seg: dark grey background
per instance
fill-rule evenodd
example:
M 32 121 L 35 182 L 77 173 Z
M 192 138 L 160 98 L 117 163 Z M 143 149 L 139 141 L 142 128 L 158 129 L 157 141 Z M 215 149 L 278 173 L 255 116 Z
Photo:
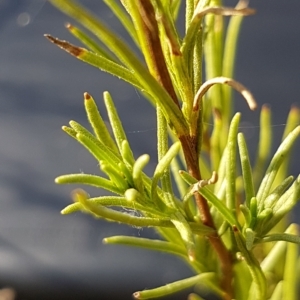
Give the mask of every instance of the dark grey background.
M 144 153 L 150 153 L 154 163 L 156 158 L 155 149 L 155 129 L 154 110 L 133 88 L 114 78 L 78 61 L 52 45 L 42 35 L 46 33 L 75 42 L 64 28 L 64 23 L 70 19 L 42 0 L 0 0 L 0 287 L 11 286 L 17 290 L 20 299 L 59 299 L 72 295 L 73 299 L 131 299 L 132 292 L 161 285 L 190 275 L 190 271 L 181 261 L 163 254 L 119 246 L 101 245 L 104 237 L 119 234 L 139 235 L 154 234 L 147 230 L 136 229 L 94 220 L 89 216 L 78 213 L 70 216 L 60 216 L 59 211 L 70 203 L 71 186 L 56 186 L 52 180 L 60 174 L 84 171 L 88 173 L 98 172 L 97 164 L 89 154 L 61 131 L 60 127 L 73 119 L 87 126 L 83 105 L 83 94 L 86 90 L 93 95 L 103 113 L 102 92 L 109 90 L 115 100 L 136 157 Z M 238 55 L 236 78 L 250 88 L 260 104 L 269 103 L 274 111 L 273 120 L 277 141 L 282 131 L 290 105 L 299 102 L 300 82 L 300 2 L 296 0 L 283 1 L 259 0 L 251 2 L 251 6 L 258 9 L 257 15 L 244 20 Z M 249 113 L 244 102 L 237 96 L 237 108 L 243 111 L 243 122 L 250 146 L 256 146 L 253 137 L 258 131 L 258 112 Z M 116 31 L 124 35 L 119 23 L 100 0 L 82 1 Z M 296 157 L 292 171 L 293 175 L 298 173 L 300 164 Z M 91 190 L 92 195 L 102 193 Z M 224 2 L 233 5 L 235 1 Z

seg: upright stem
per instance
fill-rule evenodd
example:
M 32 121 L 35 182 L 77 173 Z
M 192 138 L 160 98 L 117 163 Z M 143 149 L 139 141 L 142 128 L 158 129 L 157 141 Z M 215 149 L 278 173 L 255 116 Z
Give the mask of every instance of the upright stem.
M 143 26 L 143 37 L 146 41 L 147 45 L 147 49 L 146 62 L 151 73 L 156 79 L 167 91 L 178 106 L 179 104 L 164 57 L 159 36 L 159 32 L 157 22 L 155 18 L 155 14 L 154 9 L 150 0 L 139 0 L 138 6 L 142 18 Z M 216 233 L 208 236 L 208 238 L 212 246 L 215 250 L 220 260 L 222 276 L 221 285 L 226 294 L 225 299 L 232 299 L 233 295 L 232 286 L 232 260 L 231 256 L 215 230 Z M 196 132 L 194 136 L 184 135 L 178 137 L 181 143 L 185 158 L 188 172 L 197 180 L 201 180 L 201 177 L 199 165 L 199 140 Z M 215 227 L 207 201 L 198 193 L 195 193 L 195 200 L 200 213 L 202 223 L 214 229 Z
M 207 236 L 212 246 L 215 250 L 219 258 L 221 266 L 222 277 L 221 284 L 222 289 L 226 292 L 226 299 L 233 299 L 232 278 L 233 278 L 232 261 L 231 253 L 227 250 L 223 242 L 220 238 L 217 232 Z M 195 147 L 191 147 L 192 143 L 190 137 L 183 136 L 179 138 L 181 142 L 187 166 L 187 170 L 192 176 L 198 180 L 201 180 L 198 157 L 198 152 L 195 151 Z M 212 228 L 216 229 L 213 221 L 207 201 L 198 193 L 195 193 L 194 195 L 196 203 L 200 213 L 200 217 L 203 224 Z

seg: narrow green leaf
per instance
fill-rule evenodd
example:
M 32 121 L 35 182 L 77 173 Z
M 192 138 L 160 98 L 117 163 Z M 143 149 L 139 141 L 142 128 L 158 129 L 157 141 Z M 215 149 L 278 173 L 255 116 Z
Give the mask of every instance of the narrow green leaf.
M 158 217 L 154 218 L 146 217 L 139 217 L 133 216 L 129 214 L 110 209 L 101 205 L 95 205 L 92 201 L 88 201 L 88 196 L 85 191 L 80 189 L 76 189 L 73 193 L 73 198 L 74 202 L 79 202 L 85 210 L 93 215 L 97 218 L 103 218 L 108 221 L 112 221 L 122 223 L 133 226 L 142 227 L 154 227 L 158 226 L 175 228 L 173 224 L 168 218 Z M 208 227 L 200 224 L 194 223 L 189 223 L 190 226 L 193 232 L 198 234 L 205 235 L 210 234 L 215 231 Z M 136 203 L 132 202 L 133 206 Z
M 110 209 L 101 205 L 96 205 L 92 202 L 88 200 L 88 195 L 82 189 L 78 189 L 73 192 L 73 198 L 74 202 L 79 202 L 85 210 L 93 215 L 98 218 L 103 218 L 109 221 L 113 221 L 139 227 L 160 226 L 164 226 L 169 227 L 173 226 L 169 219 L 160 217 L 158 218 L 138 217 L 125 213 Z
M 115 236 L 111 237 L 108 237 L 102 240 L 106 244 L 119 244 L 126 245 L 143 248 L 156 251 L 165 252 L 172 254 L 177 255 L 185 259 L 187 258 L 186 249 L 180 245 L 164 241 L 144 238 L 139 237 L 119 236 Z
M 226 206 L 231 210 L 235 211 L 236 207 L 236 166 L 237 148 L 237 144 L 236 142 L 241 113 L 236 113 L 231 122 L 229 132 L 227 146 L 226 145 L 227 152 L 226 175 Z
M 212 168 L 212 170 L 218 170 L 220 163 L 223 149 L 221 149 L 220 137 L 222 133 L 223 128 L 222 127 L 222 122 L 220 113 L 216 110 L 214 110 L 213 115 L 214 124 L 212 133 L 210 139 L 210 153 Z
M 125 164 L 128 166 L 133 166 L 135 162 L 132 150 L 130 146 L 128 141 L 127 140 L 123 140 L 121 147 L 121 155 Z
M 250 204 L 251 222 L 250 225 L 251 229 L 252 227 L 253 229 L 256 224 L 258 212 L 257 209 L 257 199 L 258 198 L 254 197 L 252 199 L 251 197 Z
M 264 201 L 269 194 L 269 193 L 278 171 L 286 155 L 287 155 L 294 144 L 300 133 L 300 126 L 298 126 L 291 132 L 281 144 L 272 159 L 264 177 L 260 186 L 257 194 L 258 206 L 259 211 L 263 210 L 263 205 Z
M 94 15 L 82 6 L 75 0 L 50 0 L 50 4 L 51 3 L 63 12 L 73 18 L 92 33 L 120 59 L 130 70 L 133 64 L 140 64 L 140 63 L 131 50 L 120 37 L 117 36 L 108 28 Z
M 244 17 L 243 15 L 235 16 L 231 16 L 228 25 L 224 42 L 224 52 L 222 62 L 222 72 L 223 76 L 230 77 L 230 78 L 234 77 L 235 62 L 236 58 L 237 49 L 237 45 L 241 27 Z M 232 90 L 228 87 L 224 85 L 222 87 L 224 102 L 226 104 L 224 108 L 224 118 L 228 120 L 231 116 L 232 102 Z
M 235 214 L 225 206 L 225 204 L 216 197 L 207 187 L 204 187 L 200 188 L 199 185 L 197 189 L 200 194 L 216 208 L 223 217 L 225 221 L 226 221 L 232 226 L 237 226 L 239 229 L 240 225 L 236 219 Z
M 298 176 L 291 187 L 285 192 L 275 204 L 273 207 L 274 214 L 278 214 L 279 212 L 283 212 L 286 213 L 291 210 L 294 206 L 300 199 L 300 175 L 298 175 Z
M 136 299 L 148 299 L 157 298 L 169 295 L 183 290 L 193 286 L 197 284 L 199 282 L 204 282 L 208 281 L 210 282 L 214 282 L 215 278 L 215 274 L 213 273 L 203 273 L 192 277 L 174 282 L 161 287 L 149 290 L 139 291 L 134 293 L 133 296 Z
M 227 151 L 227 147 L 223 148 L 223 152 L 219 164 L 217 171 L 218 176 L 218 180 L 214 186 L 214 190 L 217 196 L 221 199 L 225 199 L 226 189 L 226 183 L 227 185 L 226 178 L 226 174 L 227 156 L 228 158 Z M 220 147 L 223 145 L 219 145 Z M 222 193 L 222 197 L 221 195 Z
M 59 47 L 82 61 L 111 74 L 118 77 L 134 86 L 143 92 L 147 93 L 147 92 L 140 83 L 133 72 L 125 67 L 98 54 L 92 52 L 86 49 L 78 47 L 69 43 L 70 42 L 60 40 L 49 35 L 45 35 L 50 41 Z
M 275 244 L 272 248 L 268 254 L 261 263 L 262 271 L 263 269 L 264 273 L 270 272 L 274 272 L 277 266 L 279 261 L 284 261 L 286 253 L 287 243 L 286 241 L 279 241 L 275 243 Z M 294 224 L 292 224 L 285 230 L 284 234 L 294 234 L 293 229 Z
M 294 106 L 292 106 L 288 116 L 282 139 L 283 141 L 288 135 L 288 134 L 298 126 L 300 122 L 300 110 L 298 107 Z
M 95 175 L 85 174 L 70 174 L 66 175 L 62 175 L 58 177 L 55 179 L 55 183 L 60 184 L 74 184 L 74 183 L 87 185 L 94 186 L 98 188 L 102 188 L 111 192 L 122 195 L 123 191 L 113 184 L 111 181 L 101 177 Z
M 101 160 L 109 162 L 109 165 L 115 169 L 116 171 L 120 170 L 118 165 L 120 161 L 121 160 L 117 157 L 115 155 L 110 149 L 106 147 L 100 142 L 95 138 L 90 138 L 90 136 L 87 136 L 81 133 L 77 133 L 76 138 L 77 136 L 77 140 L 94 156 L 100 163 Z
M 193 177 L 187 172 L 183 170 L 180 170 L 179 173 L 181 177 L 187 184 L 191 185 L 197 183 L 197 179 L 196 179 Z
M 300 239 L 299 235 L 300 231 L 299 230 L 299 226 L 295 224 L 291 224 L 291 230 L 298 239 L 298 245 L 290 242 L 287 246 L 287 249 L 284 269 L 283 280 L 283 299 L 296 300 L 299 298 L 299 292 L 298 294 L 299 284 L 299 272 L 297 262 L 299 255 L 299 249 Z
M 109 132 L 105 123 L 102 118 L 95 102 L 92 96 L 87 93 L 84 93 L 84 102 L 85 108 L 89 122 L 95 134 L 99 141 L 100 141 L 118 155 L 118 149 L 115 144 Z
M 156 110 L 157 118 L 157 143 L 158 157 L 159 163 L 164 157 L 169 150 L 168 141 L 168 136 L 167 123 L 165 118 L 160 108 L 158 106 Z M 173 189 L 172 186 L 170 170 L 170 166 L 168 166 L 168 167 L 164 169 L 163 174 L 160 179 L 161 183 L 161 187 L 164 192 L 164 198 L 166 199 L 166 203 L 171 206 L 171 207 L 176 208 L 175 203 L 173 200 L 172 195 L 174 195 Z
M 191 186 L 183 197 L 182 199 L 183 207 L 184 211 L 187 216 L 189 220 L 194 220 L 195 216 L 197 213 L 196 206 L 192 203 L 192 196 L 194 195 L 194 191 L 192 186 Z
M 185 20 L 185 32 L 187 32 L 190 26 L 190 23 L 192 19 L 194 10 L 195 9 L 195 5 L 194 0 L 188 0 L 186 1 Z
M 234 264 L 234 280 L 235 282 L 234 287 L 234 291 L 235 299 L 246 300 L 248 300 L 249 292 L 251 286 L 252 280 L 246 261 L 242 260 Z
M 136 160 L 136 161 L 133 166 L 132 175 L 135 188 L 142 194 L 144 193 L 144 188 L 143 175 L 142 177 L 143 172 L 142 172 L 144 168 L 148 163 L 150 159 L 150 156 L 146 154 L 141 156 Z
M 246 206 L 250 208 L 250 204 L 251 198 L 255 196 L 255 193 L 253 181 L 252 172 L 250 160 L 246 143 L 245 139 L 242 133 L 238 133 L 238 144 L 242 169 L 243 177 L 243 183 L 245 191 Z
M 291 184 L 293 182 L 294 178 L 293 176 L 289 176 L 278 186 L 274 189 L 270 195 L 265 199 L 264 204 L 264 208 L 273 208 L 276 204 L 280 198 L 287 189 Z
M 249 208 L 242 204 L 240 205 L 240 209 L 243 214 L 245 219 L 245 223 L 244 227 L 246 228 L 250 227 L 251 218 L 251 214 Z
M 156 230 L 160 235 L 163 239 L 169 242 L 180 245 L 185 249 L 185 255 L 186 253 L 186 248 L 179 233 L 176 228 L 157 227 Z M 189 262 L 190 264 L 190 261 Z
M 124 195 L 128 201 L 132 202 L 133 203 L 137 203 L 136 210 L 140 210 L 142 212 L 147 214 L 147 216 L 157 216 L 168 217 L 168 214 L 166 214 L 160 210 L 158 210 L 156 206 L 153 203 L 146 195 L 141 193 L 137 190 L 133 188 L 129 188 L 131 189 L 127 189 Z
M 256 298 L 254 299 L 261 300 L 265 300 L 267 291 L 266 286 L 266 279 L 258 262 L 254 256 L 252 252 L 247 250 L 246 243 L 243 237 L 240 232 L 236 226 L 233 226 L 233 231 L 236 241 L 238 247 L 247 263 L 250 272 L 253 280 L 254 288 L 255 286 Z
M 186 192 L 188 187 L 184 180 L 182 178 L 180 174 L 180 166 L 179 159 L 180 158 L 176 157 L 172 160 L 171 165 L 171 172 L 173 176 L 175 183 L 175 185 L 179 192 L 180 196 L 180 198 L 182 198 Z
M 78 123 L 74 121 L 70 121 L 69 123 L 70 125 L 77 133 L 75 138 L 84 146 L 85 146 L 88 151 L 99 161 L 103 160 L 109 162 L 110 166 L 114 168 L 117 171 L 119 171 L 119 163 L 121 162 L 120 157 L 117 156 L 112 150 L 102 143 L 91 134 L 91 133 Z
M 67 133 L 67 134 L 75 139 L 76 139 L 76 134 L 77 134 L 75 130 L 72 128 L 66 126 L 62 126 L 62 130 Z
M 111 61 L 116 62 L 112 55 L 105 50 L 90 37 L 83 31 L 79 29 L 80 28 L 74 26 L 69 23 L 66 26 L 66 27 L 72 35 L 73 35 L 79 40 L 88 48 L 93 52 Z
M 246 228 L 245 232 L 246 246 L 247 250 L 249 251 L 251 250 L 254 243 L 256 233 L 250 228 Z
M 195 4 L 193 0 L 189 1 L 190 0 L 187 1 L 186 10 L 186 33 L 182 43 L 182 48 L 181 50 L 185 57 L 192 57 L 191 52 L 193 49 L 195 44 L 195 40 L 199 33 L 198 30 L 200 30 L 200 26 L 204 15 L 200 14 L 194 15 L 195 9 Z M 209 0 L 203 0 L 205 1 L 200 0 L 202 1 L 198 1 L 198 9 L 199 11 L 205 7 L 209 2 Z
M 257 188 L 262 179 L 263 175 L 263 171 L 265 167 L 270 154 L 272 143 L 272 139 L 271 116 L 271 110 L 267 105 L 263 105 L 261 110 L 260 119 L 260 126 L 259 141 L 258 150 L 254 167 L 253 172 L 254 182 L 255 188 Z
M 277 233 L 279 234 L 274 233 L 273 234 L 267 235 L 260 239 L 259 242 L 260 243 L 270 242 L 279 241 L 283 241 L 291 243 L 300 244 L 300 237 L 297 235 L 290 234 L 284 233 Z
M 150 216 L 161 217 L 165 218 L 166 216 L 161 212 L 157 210 L 152 206 L 149 205 L 149 202 L 146 202 L 143 197 L 139 193 L 139 196 L 132 196 L 131 191 L 135 189 L 130 189 L 125 192 L 124 197 L 114 196 L 103 196 L 91 198 L 90 197 L 87 201 L 97 206 L 97 205 L 104 206 L 117 207 L 125 213 L 136 215 L 141 215 L 139 214 L 144 213 Z M 70 214 L 84 209 L 84 207 L 78 202 L 69 205 L 60 212 L 63 214 Z M 142 198 L 142 200 L 139 199 L 137 200 L 138 197 Z
M 90 198 L 87 201 L 93 202 L 95 205 L 112 206 L 117 207 L 121 207 L 125 209 L 135 209 L 135 207 L 132 202 L 128 201 L 125 197 L 113 196 L 100 196 L 102 197 Z M 61 214 L 65 215 L 73 213 L 79 211 L 83 209 L 83 207 L 80 202 L 76 202 L 71 204 L 64 208 L 61 212 Z
M 261 267 L 264 273 L 266 274 L 269 272 L 273 272 L 275 271 L 279 261 L 284 261 L 285 256 L 286 252 L 287 243 L 284 241 L 279 241 L 278 243 L 277 241 L 268 254 L 263 260 L 261 263 Z
M 211 79 L 222 75 L 222 71 L 220 62 L 221 56 L 217 55 L 218 51 L 217 47 L 219 41 L 217 40 L 218 36 L 214 29 L 215 27 L 215 15 L 210 14 L 205 17 L 206 32 L 205 41 L 203 49 L 204 50 L 205 68 L 205 75 L 206 79 Z M 212 103 L 212 108 L 220 112 L 221 115 L 223 115 L 223 111 L 221 89 L 221 85 L 214 85 L 208 93 L 208 97 Z M 224 139 L 224 134 L 220 135 L 220 139 Z M 227 133 L 225 137 L 226 139 Z M 220 143 L 222 144 L 222 140 Z M 203 15 L 200 16 L 203 17 Z
M 119 168 L 120 175 L 121 173 L 123 177 L 127 180 L 129 185 L 132 186 L 134 186 L 132 175 L 132 170 L 131 166 L 129 167 L 127 166 L 125 162 L 123 162 L 123 161 L 118 164 Z
M 185 244 L 187 251 L 187 255 L 190 261 L 194 261 L 195 259 L 196 251 L 194 239 L 192 231 L 188 223 L 185 218 L 184 218 L 180 212 L 176 212 L 171 216 L 171 220 L 174 225 L 180 234 L 181 237 Z
M 257 233 L 260 236 L 266 233 L 271 229 L 269 224 L 268 223 L 275 217 L 272 209 L 271 208 L 267 208 L 265 209 L 257 215 L 256 222 L 254 229 Z
M 169 149 L 165 156 L 161 158 L 157 165 L 155 170 L 154 173 L 151 186 L 151 196 L 154 202 L 159 206 L 159 202 L 158 198 L 157 189 L 158 183 L 161 178 L 164 174 L 165 170 L 169 167 L 172 160 L 178 153 L 181 147 L 180 142 L 175 142 Z M 175 201 L 174 201 L 170 203 L 165 204 L 172 208 L 177 207 Z
M 86 136 L 92 139 L 96 138 L 85 128 L 77 122 L 73 120 L 71 120 L 70 122 L 69 120 L 69 125 L 70 125 L 72 129 L 76 131 L 76 134 L 80 133 L 81 134 Z
M 189 295 L 187 300 L 205 300 L 205 299 L 194 293 L 193 293 L 189 294 Z
M 170 10 L 174 21 L 176 21 L 178 17 L 180 9 L 181 3 L 182 1 L 180 0 L 178 1 L 172 1 L 170 4 L 167 0 L 166 2 L 166 5 L 170 5 Z
M 300 199 L 300 174 L 296 180 L 295 180 L 293 184 L 278 200 L 273 208 L 273 216 L 262 229 L 265 231 L 261 232 L 265 234 L 269 231 L 295 206 Z
M 117 187 L 123 191 L 125 191 L 129 188 L 130 188 L 129 182 L 124 178 L 124 174 L 123 174 L 118 170 L 115 169 L 111 164 L 101 160 L 99 163 L 100 163 L 100 167 L 102 171 L 106 174 L 107 174 L 110 179 Z
M 111 9 L 114 14 L 119 20 L 122 24 L 137 46 L 139 47 L 139 44 L 136 32 L 131 20 L 126 13 L 126 12 L 121 6 L 119 3 L 119 1 L 111 0 L 103 0 L 104 3 Z
M 279 281 L 276 286 L 274 290 L 270 299 L 271 300 L 281 300 L 283 299 L 282 295 L 283 291 L 283 281 Z
M 286 124 L 282 138 L 283 141 L 291 131 L 295 129 L 295 127 L 299 125 L 300 123 L 300 109 L 297 107 L 293 106 L 290 111 L 287 119 Z M 292 148 L 286 156 L 280 168 L 279 173 L 275 179 L 275 183 L 280 183 L 286 176 L 287 175 L 290 164 L 291 158 L 293 157 L 292 152 Z
M 109 119 L 112 129 L 113 133 L 120 152 L 122 151 L 122 145 L 123 141 L 128 139 L 127 138 L 125 132 L 123 128 L 122 123 L 119 117 L 115 106 L 111 96 L 109 92 L 104 92 L 103 97 L 104 97 L 104 101 L 108 114 Z

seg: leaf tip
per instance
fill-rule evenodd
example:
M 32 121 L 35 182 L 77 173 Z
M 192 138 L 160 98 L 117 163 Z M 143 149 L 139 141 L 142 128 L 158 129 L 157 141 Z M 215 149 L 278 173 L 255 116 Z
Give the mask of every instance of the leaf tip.
M 194 262 L 196 258 L 196 252 L 194 250 L 193 248 L 193 250 L 189 250 L 188 253 L 188 257 L 191 262 Z
M 61 40 L 52 36 L 49 34 L 44 34 L 44 35 L 48 40 L 62 49 L 66 51 L 76 57 L 77 57 L 81 56 L 84 51 L 84 49 L 73 45 L 68 42 L 64 40 Z
M 65 208 L 61 210 L 60 213 L 62 215 L 66 215 L 67 214 L 66 209 L 67 208 Z
M 133 298 L 136 299 L 140 299 L 141 294 L 139 293 L 141 292 L 137 292 L 133 293 Z
M 91 99 L 91 95 L 87 92 L 85 92 L 84 95 L 84 100 L 90 100 Z
M 71 196 L 74 202 L 75 203 L 79 202 L 80 203 L 85 202 L 87 200 L 88 196 L 87 194 L 83 189 L 77 188 L 78 189 L 73 190 L 71 194 Z
M 66 23 L 65 26 L 67 29 L 71 31 L 74 27 L 74 26 L 69 23 Z
M 233 225 L 232 228 L 234 233 L 238 233 L 239 231 L 237 226 L 235 225 Z

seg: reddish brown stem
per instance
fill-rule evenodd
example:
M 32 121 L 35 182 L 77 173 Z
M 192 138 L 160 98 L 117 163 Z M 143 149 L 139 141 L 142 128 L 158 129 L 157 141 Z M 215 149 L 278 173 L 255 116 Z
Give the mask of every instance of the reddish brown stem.
M 208 238 L 212 246 L 215 250 L 220 260 L 222 276 L 221 287 L 226 293 L 225 299 L 232 299 L 233 294 L 232 285 L 233 272 L 232 269 L 232 259 L 231 254 L 226 248 L 224 244 L 216 232 L 208 236 Z M 198 157 L 198 152 L 196 152 L 197 147 L 194 144 L 189 137 L 179 137 L 181 142 L 188 170 L 191 175 L 198 180 L 201 180 Z M 207 201 L 197 192 L 194 195 L 197 206 L 199 210 L 202 223 L 210 227 L 215 229 L 215 227 L 210 211 Z M 193 141 L 197 139 L 192 139 Z
M 147 63 L 149 69 L 151 73 L 156 79 L 168 92 L 171 97 L 178 107 L 180 107 L 172 82 L 165 60 L 159 36 L 159 31 L 157 21 L 156 21 L 154 8 L 149 0 L 140 0 L 139 3 L 139 8 L 143 23 L 144 30 L 145 34 L 144 37 L 146 38 L 148 47 L 147 52 L 150 53 L 151 61 Z

